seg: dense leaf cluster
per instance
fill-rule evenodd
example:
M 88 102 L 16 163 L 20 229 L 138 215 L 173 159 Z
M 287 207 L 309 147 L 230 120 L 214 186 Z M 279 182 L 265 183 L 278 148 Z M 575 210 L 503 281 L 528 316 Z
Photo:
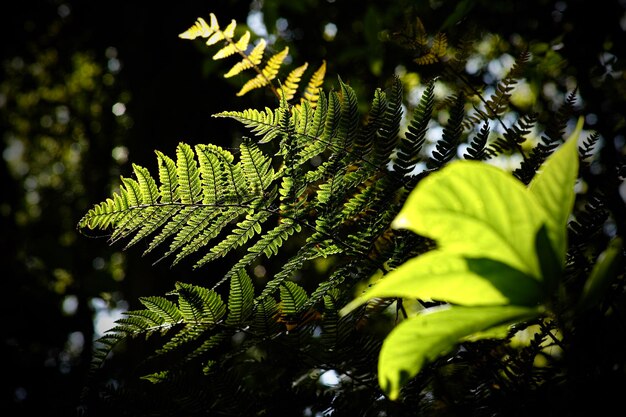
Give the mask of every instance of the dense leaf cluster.
M 141 298 L 144 309 L 130 311 L 100 340 L 93 371 L 97 382 L 110 354 L 121 344 L 146 350 L 133 373 L 141 378 L 128 378 L 121 388 L 88 392 L 105 397 L 104 406 L 122 415 L 280 415 L 313 415 L 328 413 L 335 415 L 432 415 L 433 410 L 472 406 L 477 415 L 492 415 L 510 407 L 506 398 L 554 386 L 561 396 L 568 384 L 560 385 L 570 363 L 552 352 L 575 334 L 577 318 L 570 315 L 571 299 L 579 300 L 577 290 L 587 277 L 575 270 L 576 265 L 593 263 L 599 253 L 588 253 L 581 233 L 567 256 L 562 291 L 567 295 L 553 300 L 555 316 L 522 323 L 516 330 L 526 331 L 533 340 L 517 344 L 510 338 L 463 343 L 441 360 L 434 360 L 405 386 L 398 402 L 387 401 L 376 381 L 380 344 L 393 324 L 409 316 L 407 302 L 416 310 L 440 300 L 375 299 L 344 316 L 339 311 L 372 276 L 384 276 L 413 257 L 433 250 L 433 240 L 391 227 L 407 197 L 421 180 L 459 158 L 488 162 L 517 152 L 523 161 L 513 174 L 525 184 L 532 180 L 540 166 L 559 145 L 574 110 L 571 95 L 536 144 L 528 138 L 538 119 L 534 114 L 515 116 L 511 123 L 502 118 L 510 108 L 511 92 L 530 57 L 524 53 L 482 106 L 468 105 L 475 97 L 460 89 L 439 103 L 434 94 L 436 79 L 428 83 L 414 112 L 405 113 L 402 81 L 396 78 L 388 90 L 375 89 L 367 115 L 362 117 L 354 90 L 339 78 L 337 91 L 322 91 L 297 105 L 289 104 L 287 90 L 280 90 L 280 104 L 273 108 L 221 112 L 215 116 L 235 119 L 248 129 L 251 137 L 243 137 L 236 153 L 212 144 L 178 144 L 175 159 L 157 150 L 157 177 L 146 168 L 134 164 L 134 178 L 123 177 L 118 192 L 89 211 L 80 222 L 80 228 L 111 230 L 111 241 L 128 240 L 127 247 L 149 239 L 146 253 L 165 247 L 163 257 L 173 257 L 173 264 L 194 255 L 200 268 L 219 258 L 236 259 L 226 274 L 203 286 L 178 282 L 170 294 Z M 234 26 L 221 33 L 216 23 L 197 22 L 188 35 L 230 42 L 225 48 L 242 53 L 257 65 L 255 49 L 246 54 L 242 39 L 231 42 Z M 431 150 L 424 148 L 438 104 L 449 110 L 449 117 Z M 575 214 L 577 230 L 599 228 L 602 220 Z M 438 34 L 429 51 L 438 61 L 445 55 L 446 38 Z M 592 133 L 579 150 L 582 157 L 588 156 L 597 139 Z M 271 257 L 274 266 L 268 278 L 254 272 Z M 611 286 L 620 271 L 610 274 L 605 289 Z M 463 370 L 464 379 L 448 378 Z M 511 217 L 529 215 L 510 210 Z M 538 264 L 527 273 L 538 275 Z M 336 375 L 331 383 L 322 376 Z M 527 317 L 515 311 L 512 318 Z M 504 127 L 501 135 L 492 127 Z M 482 248 L 497 252 L 499 247 Z

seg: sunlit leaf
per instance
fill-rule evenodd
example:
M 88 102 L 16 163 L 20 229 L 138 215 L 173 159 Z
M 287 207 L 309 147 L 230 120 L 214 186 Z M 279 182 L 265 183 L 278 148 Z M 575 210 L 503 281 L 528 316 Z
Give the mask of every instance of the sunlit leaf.
M 437 241 L 441 249 L 462 257 L 492 259 L 506 264 L 538 279 L 541 275 L 535 249 L 535 235 L 546 219 L 546 213 L 521 182 L 497 167 L 475 161 L 457 161 L 425 178 L 411 194 L 393 223 L 395 228 L 406 228 Z
M 431 308 L 410 319 L 404 321 L 391 332 L 384 341 L 380 354 L 378 368 L 380 385 L 390 399 L 394 400 L 399 397 L 401 387 L 421 370 L 425 364 L 452 350 L 462 339 L 469 337 L 475 333 L 486 331 L 493 327 L 528 319 L 538 314 L 538 309 L 514 306 L 453 307 L 446 306 Z M 489 332 L 489 336 L 493 337 L 496 333 Z
M 500 262 L 487 259 L 464 259 L 438 250 L 436 250 L 409 260 L 377 281 L 367 292 L 347 305 L 342 311 L 344 315 L 373 297 L 395 297 L 414 298 L 426 301 L 435 300 L 470 306 L 515 304 L 520 305 L 535 305 L 540 301 L 541 290 L 536 280 Z
M 621 238 L 617 237 L 612 240 L 606 250 L 601 253 L 596 262 L 584 286 L 578 306 L 579 311 L 584 311 L 598 305 L 604 294 L 614 280 L 624 268 L 623 242 Z
M 546 226 L 549 238 L 561 264 L 565 262 L 566 242 L 566 227 L 575 199 L 574 185 L 578 174 L 578 165 L 577 140 L 582 128 L 584 118 L 580 118 L 575 130 L 563 145 L 545 161 L 529 185 L 529 189 L 537 200 L 543 207 L 547 214 Z

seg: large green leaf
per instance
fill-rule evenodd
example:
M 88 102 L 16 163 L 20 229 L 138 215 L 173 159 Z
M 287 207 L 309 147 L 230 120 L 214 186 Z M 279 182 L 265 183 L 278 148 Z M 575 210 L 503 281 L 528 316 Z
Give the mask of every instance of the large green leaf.
M 547 214 L 524 185 L 507 172 L 482 162 L 472 161 L 456 161 L 440 171 L 433 173 L 423 180 L 409 196 L 404 206 L 392 224 L 397 228 L 406 228 L 424 236 L 434 239 L 442 250 L 466 258 L 486 258 L 499 261 L 539 280 L 541 273 L 535 249 L 535 237 L 542 224 L 546 222 Z
M 455 307 L 449 306 L 428 309 L 414 317 L 404 321 L 391 332 L 384 341 L 380 354 L 378 368 L 379 385 L 393 401 L 398 398 L 402 386 L 422 369 L 425 364 L 452 350 L 457 343 L 475 333 L 482 332 L 494 327 L 528 319 L 537 315 L 539 311 L 535 308 L 511 306 Z M 489 337 L 494 337 L 494 332 L 488 332 Z M 500 331 L 499 336 L 505 336 Z
M 540 302 L 542 294 L 540 286 L 536 280 L 509 266 L 500 262 L 488 259 L 464 259 L 440 250 L 435 250 L 409 260 L 377 281 L 366 293 L 354 300 L 341 310 L 344 315 L 369 299 L 377 297 L 397 297 L 414 298 L 426 301 L 434 300 L 469 306 L 514 304 L 519 305 L 535 305 Z
M 605 292 L 617 277 L 624 267 L 624 262 L 623 241 L 619 236 L 611 240 L 608 247 L 599 256 L 583 288 L 577 308 L 580 312 L 584 312 L 589 309 L 598 306 Z
M 547 216 L 546 226 L 549 239 L 561 265 L 565 263 L 567 223 L 574 204 L 575 196 L 574 186 L 578 173 L 577 140 L 582 128 L 584 118 L 580 118 L 575 130 L 563 145 L 546 160 L 529 185 L 529 189 L 536 199 L 542 206 L 546 212 Z

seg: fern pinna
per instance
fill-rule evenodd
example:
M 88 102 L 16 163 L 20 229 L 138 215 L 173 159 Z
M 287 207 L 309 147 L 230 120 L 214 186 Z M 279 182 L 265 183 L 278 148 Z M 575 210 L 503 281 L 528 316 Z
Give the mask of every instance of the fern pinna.
M 139 300 L 144 308 L 127 312 L 98 342 L 92 370 L 97 371 L 120 342 L 141 337 L 156 339 L 157 346 L 138 371 L 162 393 L 180 383 L 180 375 L 195 375 L 207 389 L 195 399 L 227 414 L 233 404 L 262 402 L 272 408 L 270 380 L 267 392 L 247 389 L 245 380 L 263 374 L 264 361 L 271 357 L 277 384 L 291 383 L 295 392 L 304 391 L 310 372 L 333 369 L 351 384 L 376 390 L 376 361 L 381 338 L 363 331 L 366 323 L 379 320 L 390 303 L 374 303 L 341 318 L 337 311 L 352 298 L 355 284 L 366 281 L 377 272 L 386 273 L 413 256 L 431 249 L 432 242 L 390 227 L 408 193 L 419 179 L 455 159 L 460 145 L 467 141 L 468 120 L 482 127 L 466 150 L 465 158 L 488 159 L 509 149 L 489 141 L 490 122 L 503 113 L 514 77 L 505 79 L 507 87 L 497 91 L 504 98 L 473 117 L 464 114 L 465 94 L 454 94 L 448 121 L 430 156 L 424 149 L 435 103 L 434 80 L 427 85 L 418 105 L 409 117 L 404 116 L 402 83 L 396 78 L 388 91 L 375 90 L 368 115 L 362 119 L 354 90 L 339 79 L 337 91 L 320 90 L 324 66 L 314 74 L 299 104 L 290 104 L 303 68 L 273 91 L 281 98 L 277 107 L 217 113 L 215 117 L 235 119 L 249 129 L 250 137 L 243 137 L 237 153 L 212 144 L 177 145 L 174 158 L 156 150 L 157 177 L 144 167 L 133 165 L 134 178 L 122 177 L 120 188 L 107 200 L 94 206 L 79 222 L 79 229 L 111 230 L 110 243 L 125 241 L 127 247 L 146 241 L 146 254 L 161 250 L 160 259 L 170 259 L 173 264 L 192 257 L 198 269 L 231 253 L 237 257 L 225 274 L 201 286 L 178 282 L 166 296 L 147 296 Z M 249 34 L 235 41 L 234 22 L 222 31 L 212 14 L 210 25 L 200 19 L 182 38 L 205 37 L 210 45 L 224 40 L 226 45 L 214 59 L 238 53 L 244 59 L 226 75 L 254 68 L 262 82 L 254 87 L 270 87 L 279 58 L 268 64 L 272 76 L 258 66 L 265 47 L 262 41 L 248 53 Z M 281 255 L 267 282 L 257 285 L 249 274 L 257 261 Z M 536 119 L 528 116 L 521 117 L 500 142 L 519 144 Z M 519 176 L 531 175 L 536 163 L 520 167 Z M 316 261 L 331 266 L 322 273 L 315 271 Z M 412 174 L 419 163 L 425 167 L 420 175 Z M 193 409 L 198 404 L 175 404 Z M 553 148 L 546 146 L 541 158 Z M 151 407 L 143 403 L 146 415 Z
M 288 46 L 269 57 L 261 69 L 267 45 L 266 41 L 262 38 L 251 48 L 250 44 L 251 34 L 247 29 L 240 37 L 236 38 L 237 21 L 233 20 L 222 30 L 215 15 L 211 12 L 208 24 L 204 18 L 198 18 L 194 25 L 179 35 L 180 38 L 192 40 L 199 37 L 207 39 L 206 44 L 210 46 L 221 42 L 224 44 L 213 56 L 214 61 L 230 57 L 236 54 L 240 56 L 241 60 L 233 65 L 224 77 L 229 78 L 248 70 L 256 71 L 256 76 L 245 83 L 236 95 L 242 96 L 253 90 L 265 87 L 269 87 L 278 98 L 285 97 L 289 102 L 297 92 L 301 80 L 308 67 L 307 62 L 291 71 L 278 88 L 274 83 L 289 52 Z M 314 105 L 318 97 L 318 92 L 323 83 L 327 64 L 323 63 L 312 75 L 302 94 L 302 101 L 307 101 Z

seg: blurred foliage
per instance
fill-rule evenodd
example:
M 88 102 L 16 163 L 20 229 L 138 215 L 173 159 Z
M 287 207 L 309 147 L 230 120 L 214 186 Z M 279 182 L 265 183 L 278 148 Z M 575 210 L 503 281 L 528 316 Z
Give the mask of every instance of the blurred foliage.
M 88 364 L 94 331 L 92 300 L 108 296 L 114 307 L 119 296 L 116 282 L 124 278 L 123 255 L 106 249 L 96 257 L 80 251 L 74 219 L 94 195 L 88 190 L 107 186 L 111 174 L 117 174 L 124 159 L 102 158 L 101 155 L 111 155 L 111 148 L 123 150 L 124 133 L 133 122 L 128 115 L 114 115 L 111 110 L 115 105 L 120 109 L 129 98 L 116 83 L 118 64 L 114 47 L 97 56 L 91 51 L 73 51 L 53 42 L 62 36 L 61 21 L 49 25 L 39 42 L 29 41 L 21 53 L 3 61 L 0 102 L 3 149 L 3 193 L 0 209 L 2 220 L 3 273 L 13 294 L 3 305 L 7 315 L 20 318 L 9 322 L 9 330 L 2 341 L 12 367 L 5 377 L 8 388 L 3 394 L 2 410 L 12 411 L 13 407 L 34 410 L 43 406 L 53 410 L 69 409 L 77 404 L 78 390 L 67 396 L 66 387 L 78 387 L 83 383 L 81 374 Z M 104 170 L 91 170 L 98 165 Z

